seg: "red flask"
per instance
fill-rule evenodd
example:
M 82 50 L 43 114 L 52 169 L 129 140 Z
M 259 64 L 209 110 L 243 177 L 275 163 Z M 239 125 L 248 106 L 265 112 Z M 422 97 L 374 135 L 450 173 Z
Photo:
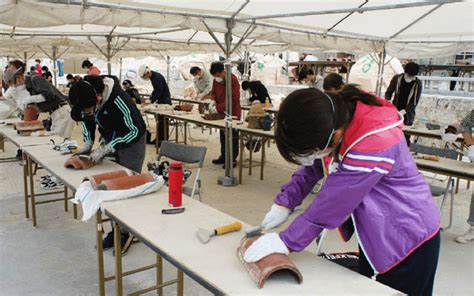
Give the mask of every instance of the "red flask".
M 182 162 L 177 162 L 171 164 L 168 170 L 169 197 L 169 205 L 173 207 L 182 207 L 182 195 L 183 177 Z

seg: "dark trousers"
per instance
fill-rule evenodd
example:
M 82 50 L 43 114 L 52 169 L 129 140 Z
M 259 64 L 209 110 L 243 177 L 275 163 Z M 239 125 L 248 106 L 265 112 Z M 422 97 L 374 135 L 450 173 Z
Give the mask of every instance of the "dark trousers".
M 239 153 L 239 132 L 233 129 L 232 134 L 232 145 L 233 161 L 235 161 L 236 160 Z M 221 150 L 221 154 L 220 158 L 225 159 L 225 132 L 222 130 L 220 130 L 220 138 Z
M 387 272 L 377 276 L 377 281 L 393 288 L 409 295 L 432 295 L 435 275 L 438 261 L 440 245 L 440 236 L 439 231 L 434 237 L 427 241 L 396 266 Z M 359 273 L 368 277 L 373 276 L 373 271 L 368 262 L 364 254 L 359 247 L 360 256 L 359 259 Z
M 156 141 L 158 141 L 159 145 L 161 145 L 161 143 L 163 140 L 167 140 L 167 136 L 169 135 L 165 135 L 166 130 L 165 127 L 165 118 L 162 116 L 158 116 L 158 127 Z
M 407 146 L 410 147 L 411 143 L 410 136 L 411 138 L 411 135 L 406 133 L 404 133 L 405 138 L 407 143 Z

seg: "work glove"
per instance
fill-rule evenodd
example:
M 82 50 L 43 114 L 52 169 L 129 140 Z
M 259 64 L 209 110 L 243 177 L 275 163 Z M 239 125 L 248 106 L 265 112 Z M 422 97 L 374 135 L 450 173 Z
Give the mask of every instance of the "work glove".
M 452 133 L 444 133 L 442 136 L 442 140 L 448 143 L 454 143 L 457 139 L 457 135 Z
M 96 150 L 93 151 L 90 155 L 90 159 L 95 163 L 102 161 L 102 159 L 106 156 L 115 152 L 115 151 L 111 145 L 107 144 L 108 145 L 101 146 Z
M 470 161 L 474 161 L 474 145 L 470 145 L 467 149 L 468 150 L 468 154 L 467 156 L 469 157 Z
M 277 233 L 269 233 L 262 236 L 255 241 L 253 243 L 245 252 L 244 257 L 245 262 L 250 263 L 258 261 L 263 258 L 271 254 L 275 253 L 279 253 L 287 255 L 290 253 L 288 248 Z
M 84 147 L 76 152 L 76 153 L 73 154 L 73 156 L 85 155 L 89 155 L 92 149 L 92 144 L 90 143 L 86 143 Z
M 282 206 L 275 204 L 273 204 L 270 210 L 265 216 L 261 224 L 266 231 L 276 227 L 280 225 L 286 221 L 289 216 L 290 212 L 290 210 Z

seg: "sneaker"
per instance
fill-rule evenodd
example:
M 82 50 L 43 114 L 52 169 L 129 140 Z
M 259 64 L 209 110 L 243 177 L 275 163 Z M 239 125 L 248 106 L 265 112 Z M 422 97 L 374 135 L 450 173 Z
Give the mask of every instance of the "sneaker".
M 463 235 L 459 236 L 456 238 L 456 242 L 464 244 L 468 243 L 472 241 L 474 241 L 474 226 L 470 226 L 469 230 L 465 233 Z
M 225 159 L 223 157 L 219 157 L 219 158 L 212 160 L 213 165 L 214 164 L 218 164 L 216 165 L 220 164 L 224 164 L 225 163 Z
M 112 231 L 111 230 L 103 240 L 102 242 L 102 246 L 104 251 L 109 249 L 113 247 L 114 247 L 114 232 Z

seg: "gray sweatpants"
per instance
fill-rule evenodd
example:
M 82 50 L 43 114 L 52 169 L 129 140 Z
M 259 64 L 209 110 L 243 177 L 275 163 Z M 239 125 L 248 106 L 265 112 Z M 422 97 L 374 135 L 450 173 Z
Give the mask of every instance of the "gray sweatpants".
M 123 148 L 116 150 L 116 159 L 117 163 L 125 167 L 138 173 L 141 173 L 146 151 L 146 135 L 144 134 L 140 139 L 140 140 L 133 144 Z
M 467 221 L 471 226 L 474 226 L 474 189 L 473 192 L 471 196 L 470 210 L 469 217 Z

